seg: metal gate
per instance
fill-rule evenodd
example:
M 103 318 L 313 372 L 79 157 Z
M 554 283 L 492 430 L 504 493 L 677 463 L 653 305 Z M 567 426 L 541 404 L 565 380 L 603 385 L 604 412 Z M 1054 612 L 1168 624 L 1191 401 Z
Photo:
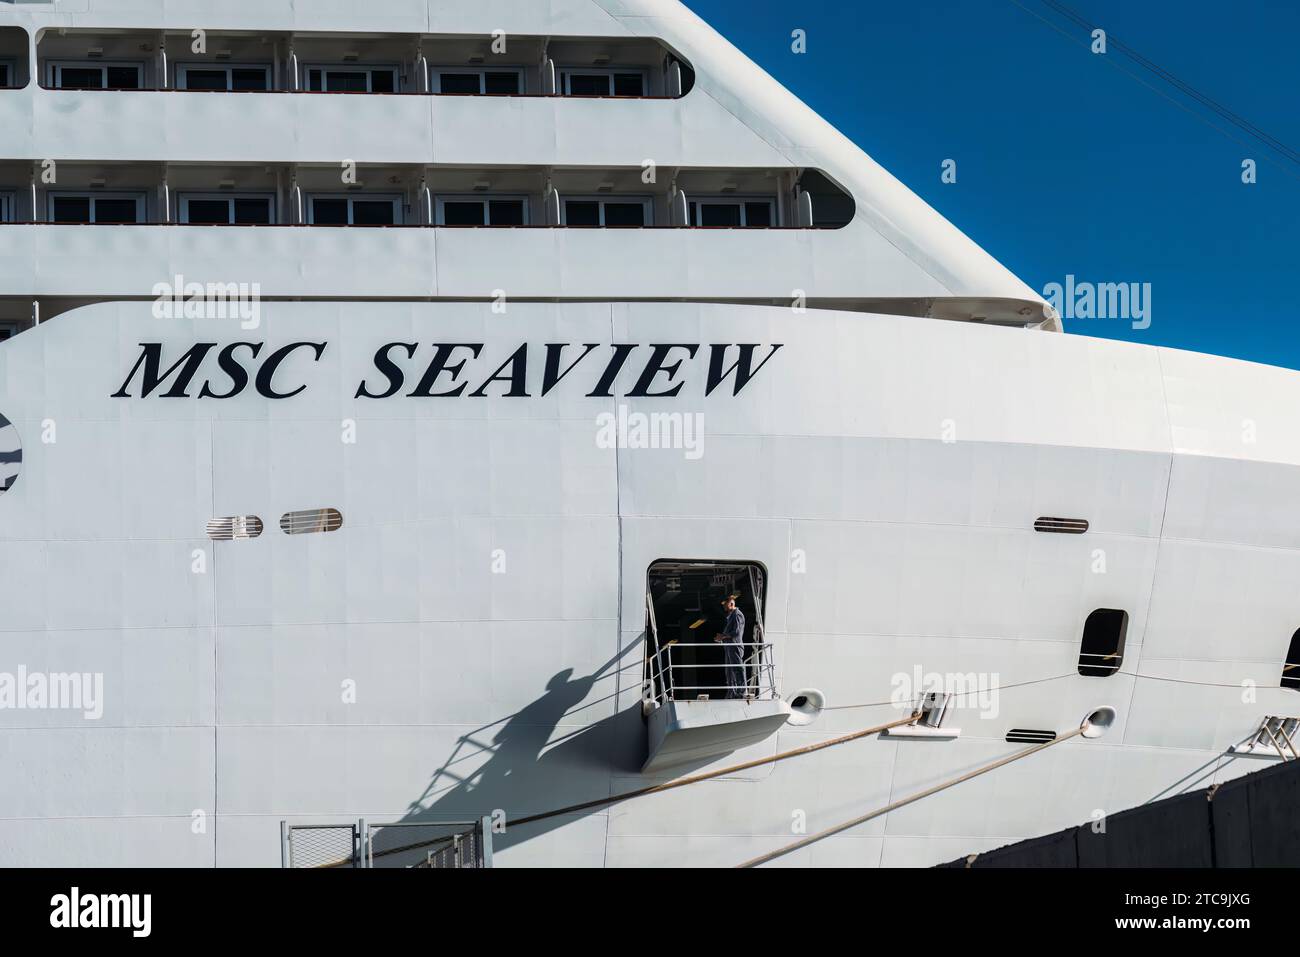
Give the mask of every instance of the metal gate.
M 492 819 L 486 817 L 476 821 L 446 822 L 395 822 L 370 825 L 363 819 L 348 825 L 291 825 L 281 821 L 281 846 L 282 868 L 305 868 L 475 869 L 492 867 Z

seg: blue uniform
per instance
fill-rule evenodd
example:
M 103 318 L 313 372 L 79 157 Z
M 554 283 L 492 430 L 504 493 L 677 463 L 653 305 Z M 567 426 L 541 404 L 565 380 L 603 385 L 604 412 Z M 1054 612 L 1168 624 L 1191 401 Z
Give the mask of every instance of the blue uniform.
M 737 608 L 729 613 L 723 630 L 726 679 L 728 688 L 726 697 L 730 699 L 745 697 L 748 690 L 744 664 L 745 656 L 744 638 L 746 620 L 742 612 Z

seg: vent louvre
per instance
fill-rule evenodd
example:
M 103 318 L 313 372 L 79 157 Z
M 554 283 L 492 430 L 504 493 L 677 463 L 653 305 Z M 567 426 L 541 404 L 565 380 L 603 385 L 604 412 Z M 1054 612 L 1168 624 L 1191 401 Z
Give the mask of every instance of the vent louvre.
M 212 519 L 207 524 L 207 536 L 214 541 L 248 540 L 259 537 L 264 529 L 263 521 L 259 517 L 252 515 L 244 515 Z
M 1055 740 L 1057 736 L 1055 731 L 1031 729 L 1011 729 L 1007 734 L 1005 740 L 1009 743 L 1025 743 L 1036 744 L 1045 743 Z
M 1086 519 L 1079 519 L 1052 517 L 1041 517 L 1035 520 L 1034 529 L 1039 532 L 1067 534 L 1085 534 L 1091 526 Z
M 291 535 L 331 532 L 338 530 L 343 525 L 343 517 L 336 508 L 321 508 L 284 513 L 279 523 L 282 532 Z

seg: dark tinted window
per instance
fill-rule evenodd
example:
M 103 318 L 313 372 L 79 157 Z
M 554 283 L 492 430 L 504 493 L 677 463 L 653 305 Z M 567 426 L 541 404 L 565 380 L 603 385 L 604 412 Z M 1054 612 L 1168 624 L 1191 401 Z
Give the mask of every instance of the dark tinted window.
M 367 92 L 367 85 L 368 73 L 363 71 L 344 72 L 340 71 L 331 71 L 327 76 L 327 92 Z
M 187 203 L 188 221 L 195 224 L 225 224 L 229 222 L 229 201 L 222 199 L 193 199 Z
M 482 201 L 446 201 L 443 206 L 443 220 L 445 225 L 452 226 L 484 226 L 484 210 Z
M 699 225 L 707 227 L 737 227 L 741 225 L 741 210 L 739 206 L 734 204 L 719 204 L 701 203 L 700 208 L 700 220 Z
M 376 93 L 391 93 L 395 92 L 395 76 L 393 72 L 389 70 L 377 70 L 372 72 L 371 77 L 371 92 Z
M 1281 687 L 1300 691 L 1300 629 L 1292 637 L 1287 656 L 1282 669 Z
M 233 69 L 231 75 L 231 88 L 236 91 L 264 91 L 268 89 L 268 71 L 264 69 Z
M 644 95 L 644 80 L 641 74 L 616 74 L 614 78 L 614 95 L 619 96 L 628 96 L 635 97 Z
M 311 91 L 322 91 L 322 71 L 318 69 L 309 70 L 308 79 L 308 89 Z
M 270 199 L 265 197 L 234 199 L 234 222 L 240 224 L 270 224 L 271 220 L 270 210 L 271 204 Z
M 347 200 L 340 198 L 318 198 L 312 201 L 312 217 L 313 223 L 323 225 L 344 225 L 348 224 L 347 205 Z
M 107 71 L 107 86 L 111 89 L 139 89 L 139 71 L 134 67 L 110 67 Z
M 442 73 L 439 78 L 440 82 L 439 91 L 444 94 L 479 94 L 481 90 L 481 77 L 475 73 Z
M 185 89 L 194 90 L 225 91 L 227 87 L 227 73 L 222 70 L 198 70 L 188 69 L 184 72 L 185 84 Z
M 508 95 L 518 95 L 520 91 L 519 85 L 520 81 L 519 74 L 512 72 L 489 72 L 485 74 L 485 92 L 489 94 Z
M 773 225 L 771 204 L 766 202 L 750 202 L 745 204 L 746 218 L 746 226 L 751 227 L 769 227 Z
M 607 96 L 610 92 L 610 79 L 608 75 L 602 74 L 569 74 L 569 95 L 592 95 Z
M 1122 665 L 1129 617 L 1126 611 L 1118 609 L 1096 609 L 1086 618 L 1082 640 L 1078 670 L 1081 675 L 1093 677 L 1105 677 L 1116 673 Z
M 490 224 L 494 226 L 519 226 L 524 225 L 524 204 L 522 200 L 494 200 L 489 202 L 490 214 Z
M 65 89 L 100 89 L 103 85 L 103 71 L 99 68 L 65 68 L 58 69 L 58 85 Z
M 11 327 L 5 326 L 0 327 L 0 341 L 4 341 L 11 337 L 13 331 Z
M 90 222 L 90 199 L 82 197 L 55 197 L 53 201 L 53 218 L 55 222 L 66 223 L 81 223 Z
M 645 206 L 640 203 L 616 203 L 610 202 L 605 204 L 605 226 L 645 226 Z
M 132 199 L 96 199 L 94 206 L 94 222 L 99 223 L 134 223 L 138 221 L 137 216 L 138 203 Z
M 0 87 L 8 88 L 13 85 L 8 64 L 0 64 Z
M 353 225 L 394 225 L 394 205 L 391 201 L 353 200 Z
M 600 212 L 599 203 L 595 201 L 566 201 L 565 208 L 565 221 L 568 226 L 600 226 Z

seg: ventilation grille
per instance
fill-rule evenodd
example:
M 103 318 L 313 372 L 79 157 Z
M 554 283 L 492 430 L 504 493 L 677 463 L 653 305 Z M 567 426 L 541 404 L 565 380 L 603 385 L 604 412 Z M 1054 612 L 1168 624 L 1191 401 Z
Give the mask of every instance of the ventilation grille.
M 210 520 L 207 525 L 207 534 L 210 539 L 216 541 L 248 540 L 260 536 L 264 529 L 263 521 L 259 517 L 251 515 L 244 515 L 219 518 Z
M 1022 743 L 1037 744 L 1046 743 L 1056 739 L 1056 732 L 1049 730 L 1021 729 L 1011 729 L 1006 736 L 1006 742 L 1011 743 Z
M 343 525 L 343 518 L 338 510 L 331 508 L 322 508 L 290 512 L 283 515 L 279 522 L 282 532 L 291 535 L 330 532 L 338 530 Z
M 1051 533 L 1072 534 L 1082 534 L 1087 532 L 1090 526 L 1088 521 L 1084 519 L 1078 519 L 1051 517 L 1039 517 L 1034 524 L 1035 531 Z

